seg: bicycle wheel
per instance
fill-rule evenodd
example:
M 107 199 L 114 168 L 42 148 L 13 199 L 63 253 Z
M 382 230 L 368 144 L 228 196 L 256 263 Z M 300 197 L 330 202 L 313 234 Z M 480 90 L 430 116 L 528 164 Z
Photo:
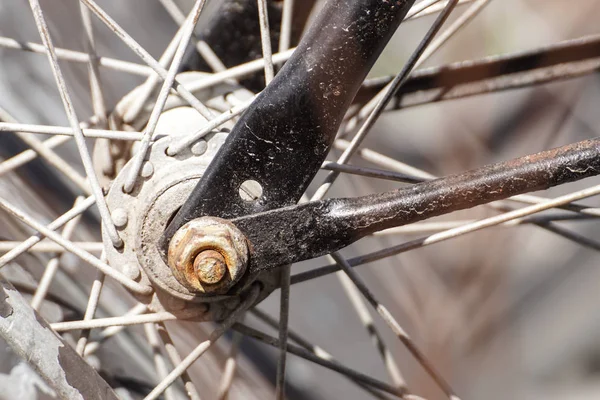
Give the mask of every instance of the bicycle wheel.
M 112 387 L 122 398 L 267 398 L 287 392 L 287 398 L 411 398 L 412 393 L 425 398 L 526 398 L 526 390 L 549 399 L 565 390 L 592 390 L 586 380 L 550 384 L 574 366 L 584 365 L 592 376 L 594 356 L 582 357 L 593 345 L 594 318 L 579 317 L 595 291 L 594 276 L 594 206 L 570 202 L 544 207 L 549 198 L 595 188 L 592 180 L 423 222 L 380 232 L 330 258 L 291 267 L 261 276 L 262 290 L 230 298 L 191 296 L 178 287 L 177 278 L 155 267 L 160 262 L 148 246 L 156 241 L 213 159 L 242 112 L 272 78 L 323 5 L 318 2 L 278 1 L 175 2 L 119 7 L 119 2 L 67 1 L 50 4 L 29 3 L 2 7 L 2 85 L 7 89 L 1 119 L 0 205 L 3 211 L 1 331 L 15 352 L 27 359 L 42 379 L 10 357 L 0 381 L 7 398 L 33 398 L 40 391 L 49 396 L 72 398 L 80 391 L 86 398 L 113 398 Z M 594 113 L 586 106 L 595 100 L 600 38 L 593 36 L 594 1 L 582 2 L 577 10 L 560 2 L 461 0 L 369 135 L 357 149 L 352 144 L 381 93 L 430 27 L 454 2 L 421 0 L 415 4 L 350 107 L 328 159 L 306 193 L 308 197 L 339 197 L 377 192 L 477 167 L 592 137 Z M 479 235 L 461 236 L 474 231 L 478 220 L 491 222 Z M 246 199 L 261 197 L 251 184 L 240 193 Z M 49 69 L 45 52 L 59 60 Z M 164 85 L 175 73 L 179 86 Z M 425 61 L 442 67 L 420 68 Z M 372 268 L 348 269 L 367 262 Z M 322 95 L 336 96 L 334 86 Z M 491 229 L 499 220 L 506 229 Z M 524 214 L 509 218 L 515 208 Z M 59 342 L 48 327 L 62 335 Z

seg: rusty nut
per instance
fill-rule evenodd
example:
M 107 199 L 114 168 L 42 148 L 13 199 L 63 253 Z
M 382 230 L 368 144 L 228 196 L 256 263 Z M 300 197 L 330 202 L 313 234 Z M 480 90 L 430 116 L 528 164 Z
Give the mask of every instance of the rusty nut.
M 169 243 L 168 254 L 168 264 L 177 280 L 190 291 L 198 293 L 217 294 L 223 294 L 239 280 L 244 273 L 248 262 L 248 248 L 245 235 L 229 221 L 213 217 L 201 217 L 185 224 L 176 232 Z

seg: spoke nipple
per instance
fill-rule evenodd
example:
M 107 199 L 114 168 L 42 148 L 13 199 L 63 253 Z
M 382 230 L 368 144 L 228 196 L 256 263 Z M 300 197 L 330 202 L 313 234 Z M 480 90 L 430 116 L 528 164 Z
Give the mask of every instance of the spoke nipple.
M 111 214 L 111 218 L 114 224 L 117 228 L 124 228 L 128 221 L 128 217 L 127 212 L 125 209 L 121 208 L 116 208 Z
M 154 168 L 153 164 L 149 161 L 145 161 L 147 162 L 144 162 L 141 172 L 141 176 L 144 178 L 148 178 L 151 177 L 154 172 Z
M 201 282 L 205 284 L 216 284 L 222 280 L 227 272 L 227 264 L 222 254 L 214 250 L 204 250 L 196 256 L 193 266 L 196 273 Z
M 205 140 L 201 140 L 197 142 L 192 146 L 191 151 L 194 156 L 200 156 L 204 154 L 207 150 L 208 146 L 206 141 Z

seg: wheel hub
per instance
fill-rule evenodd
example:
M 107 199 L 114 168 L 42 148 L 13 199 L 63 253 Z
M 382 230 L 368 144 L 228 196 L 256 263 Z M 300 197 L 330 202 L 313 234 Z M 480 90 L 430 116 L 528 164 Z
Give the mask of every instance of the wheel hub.
M 132 166 L 130 161 L 121 169 L 112 183 L 106 199 L 113 220 L 124 243 L 121 249 L 114 248 L 104 229 L 102 235 L 107 259 L 110 265 L 118 269 L 130 278 L 142 283 L 151 285 L 156 289 L 151 298 L 139 298 L 155 311 L 184 312 L 188 314 L 191 309 L 208 309 L 198 318 L 204 320 L 222 320 L 240 303 L 239 295 L 253 282 L 245 280 L 224 295 L 214 295 L 211 290 L 199 291 L 189 285 L 173 272 L 165 262 L 166 257 L 158 246 L 159 239 L 170 220 L 196 185 L 226 139 L 228 129 L 210 133 L 176 156 L 168 156 L 166 152 L 168 146 L 179 138 L 200 129 L 206 121 L 192 108 L 179 105 L 162 113 L 156 131 L 158 135 L 168 133 L 153 142 L 141 172 L 132 191 L 126 194 L 122 188 L 127 175 Z M 261 300 L 278 286 L 279 273 L 261 274 L 258 278 L 263 288 L 257 300 Z M 224 102 L 224 97 L 211 98 L 211 106 L 217 105 L 214 112 L 219 112 L 218 101 Z

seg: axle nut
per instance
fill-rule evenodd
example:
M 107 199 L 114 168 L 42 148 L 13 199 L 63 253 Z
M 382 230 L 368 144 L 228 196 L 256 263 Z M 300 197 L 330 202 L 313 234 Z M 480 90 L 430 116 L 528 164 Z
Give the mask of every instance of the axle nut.
M 211 294 L 223 294 L 237 282 L 244 273 L 248 262 L 248 249 L 245 237 L 230 221 L 213 217 L 202 217 L 188 222 L 179 229 L 172 238 L 169 244 L 168 255 L 168 264 L 177 280 L 192 292 Z

